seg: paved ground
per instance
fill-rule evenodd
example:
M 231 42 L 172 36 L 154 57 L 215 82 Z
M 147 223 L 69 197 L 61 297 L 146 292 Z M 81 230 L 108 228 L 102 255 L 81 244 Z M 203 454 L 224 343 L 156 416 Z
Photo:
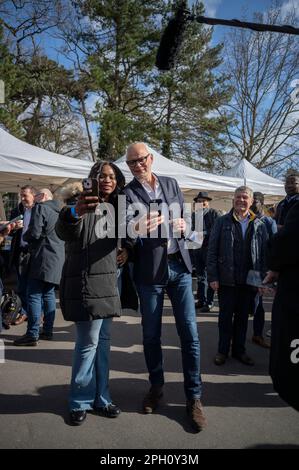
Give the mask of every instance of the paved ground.
M 186 420 L 182 382 L 180 353 L 176 331 L 171 310 L 167 301 L 164 314 L 163 337 L 166 377 L 165 396 L 163 404 L 156 414 L 144 416 L 139 412 L 142 398 L 148 387 L 141 343 L 140 315 L 127 310 L 122 317 L 114 322 L 111 361 L 111 391 L 113 399 L 122 408 L 122 414 L 115 421 L 89 414 L 86 422 L 80 427 L 71 427 L 66 423 L 68 385 L 70 380 L 72 353 L 74 345 L 74 325 L 64 322 L 59 310 L 55 330 L 55 339 L 51 342 L 41 340 L 37 348 L 15 348 L 11 341 L 26 331 L 24 324 L 3 332 L 2 337 L 5 344 L 5 363 L 0 364 L 0 448 L 39 449 L 44 448 L 149 449 L 189 449 L 299 447 L 299 414 L 285 404 L 273 390 L 268 371 L 269 352 L 251 343 L 252 318 L 248 330 L 248 353 L 257 361 L 254 367 L 244 366 L 232 358 L 222 367 L 214 366 L 213 359 L 217 344 L 217 309 L 211 313 L 198 316 L 198 324 L 201 341 L 201 362 L 204 391 L 203 401 L 209 424 L 208 429 L 198 434 L 193 432 Z M 267 314 L 266 330 L 269 326 L 269 314 Z

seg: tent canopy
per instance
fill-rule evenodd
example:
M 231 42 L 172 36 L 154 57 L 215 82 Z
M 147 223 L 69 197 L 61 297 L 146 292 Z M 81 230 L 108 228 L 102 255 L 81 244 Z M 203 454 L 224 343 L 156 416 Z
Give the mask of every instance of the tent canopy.
M 232 177 L 241 178 L 245 184 L 253 189 L 253 191 L 257 191 L 261 192 L 266 195 L 276 195 L 285 196 L 285 191 L 283 182 L 268 175 L 253 166 L 250 162 L 243 158 L 234 166 L 230 169 L 225 171 L 224 174 L 225 176 Z
M 230 210 L 231 209 L 233 193 L 237 187 L 244 185 L 244 181 L 255 191 L 262 191 L 266 196 L 266 202 L 275 202 L 285 195 L 284 186 L 282 182 L 271 177 L 258 170 L 248 162 L 242 160 L 233 168 L 221 176 L 196 170 L 168 159 L 150 147 L 151 146 L 147 146 L 154 157 L 152 169 L 157 175 L 174 177 L 177 180 L 180 187 L 184 193 L 186 201 L 190 201 L 202 190 L 208 191 L 213 199 L 211 206 L 220 209 Z M 123 156 L 115 162 L 124 174 L 127 182 L 132 179 L 132 175 L 128 167 L 125 162 L 127 156 Z
M 46 186 L 54 190 L 61 185 L 68 181 L 81 179 L 87 176 L 91 167 L 93 162 L 68 157 L 51 152 L 31 145 L 16 138 L 0 128 L 0 193 L 7 192 L 18 192 L 21 186 L 28 184 L 38 187 Z
M 236 178 L 232 177 L 232 178 L 210 174 L 211 173 L 202 172 L 175 162 L 163 156 L 149 146 L 147 146 L 154 158 L 152 169 L 158 176 L 168 176 L 176 179 L 181 189 L 186 190 L 190 190 L 194 189 L 198 192 L 199 190 L 231 192 L 236 188 Z M 124 174 L 127 182 L 131 181 L 133 177 L 126 163 L 126 156 L 123 156 L 115 162 Z
M 72 180 L 80 180 L 88 175 L 93 162 L 63 156 L 31 145 L 16 138 L 0 128 L 0 193 L 7 192 L 19 192 L 20 187 L 27 184 L 39 187 L 46 186 L 54 191 L 58 187 Z M 237 187 L 243 185 L 244 181 L 255 191 L 260 191 L 267 195 L 274 196 L 277 201 L 277 196 L 284 196 L 285 192 L 283 183 L 261 172 L 245 160 L 241 160 L 238 164 L 221 176 L 199 171 L 168 159 L 149 147 L 150 152 L 154 155 L 153 170 L 157 175 L 174 177 L 183 191 L 187 201 L 191 201 L 200 190 L 205 190 L 212 194 L 214 207 L 228 210 L 231 206 L 232 194 Z M 115 162 L 123 172 L 127 183 L 132 179 L 132 175 L 125 161 L 127 157 L 123 156 Z

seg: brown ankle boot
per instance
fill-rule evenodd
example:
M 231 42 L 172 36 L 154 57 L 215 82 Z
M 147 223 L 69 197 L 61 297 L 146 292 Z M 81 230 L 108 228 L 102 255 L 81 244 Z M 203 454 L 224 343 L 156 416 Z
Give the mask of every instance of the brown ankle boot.
M 204 428 L 207 426 L 207 421 L 204 415 L 203 410 L 203 408 L 200 399 L 190 399 L 192 400 L 187 400 L 186 407 L 187 414 L 189 415 L 192 426 L 195 430 L 199 432 Z
M 151 414 L 158 406 L 159 402 L 163 395 L 163 390 L 162 386 L 152 386 L 147 394 L 144 398 L 142 407 L 145 414 Z

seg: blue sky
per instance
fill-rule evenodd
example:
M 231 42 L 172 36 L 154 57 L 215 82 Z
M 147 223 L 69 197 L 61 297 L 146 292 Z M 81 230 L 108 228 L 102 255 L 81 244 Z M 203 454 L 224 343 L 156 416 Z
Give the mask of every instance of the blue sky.
M 270 0 L 253 0 L 249 1 L 243 0 L 201 0 L 205 7 L 205 16 L 210 17 L 214 17 L 224 19 L 244 19 L 244 14 L 246 14 L 246 21 L 252 21 L 252 14 L 257 11 L 263 12 L 269 9 L 269 7 L 274 3 Z M 213 43 L 222 42 L 224 34 L 228 32 L 229 28 L 224 26 L 214 26 Z M 284 13 L 288 13 L 293 6 L 299 11 L 299 0 L 281 0 Z M 196 0 L 188 0 L 189 7 Z

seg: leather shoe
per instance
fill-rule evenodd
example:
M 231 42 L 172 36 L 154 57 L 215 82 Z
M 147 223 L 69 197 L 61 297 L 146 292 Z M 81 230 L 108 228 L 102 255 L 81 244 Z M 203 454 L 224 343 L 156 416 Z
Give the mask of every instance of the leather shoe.
M 270 342 L 266 341 L 262 336 L 253 336 L 252 338 L 252 342 L 264 348 L 270 349 Z
M 23 322 L 27 320 L 27 315 L 25 314 L 21 314 L 12 324 L 17 326 L 18 325 L 22 324 Z
M 93 408 L 95 413 L 98 415 L 110 418 L 115 418 L 119 416 L 121 412 L 120 408 L 115 404 L 112 403 L 104 407 L 96 407 L 96 406 Z
M 38 341 L 36 338 L 29 336 L 26 334 L 16 339 L 13 344 L 16 346 L 37 346 L 38 342 Z
M 47 333 L 42 330 L 39 334 L 39 339 L 51 341 L 53 338 L 53 333 Z
M 252 366 L 254 365 L 254 361 L 245 353 L 238 355 L 233 355 L 232 353 L 232 357 L 238 360 L 243 363 L 243 364 Z
M 226 361 L 226 357 L 225 355 L 221 353 L 217 353 L 214 359 L 214 363 L 217 365 L 223 365 Z
M 199 310 L 200 313 L 208 313 L 210 312 L 210 308 L 209 305 L 206 305 L 202 306 Z
M 144 398 L 142 407 L 143 409 L 143 413 L 147 414 L 151 414 L 158 406 L 159 402 L 163 395 L 163 390 L 162 386 L 157 385 L 153 385 L 150 389 L 146 396 Z
M 87 413 L 86 414 L 86 410 L 71 410 L 70 413 L 70 424 L 76 426 L 80 425 L 85 421 Z
M 200 399 L 190 399 L 192 400 L 187 400 L 186 405 L 186 411 L 190 419 L 191 424 L 193 428 L 194 429 L 198 432 L 199 432 L 207 426 L 207 421 L 204 415 L 203 410 L 203 408 Z

